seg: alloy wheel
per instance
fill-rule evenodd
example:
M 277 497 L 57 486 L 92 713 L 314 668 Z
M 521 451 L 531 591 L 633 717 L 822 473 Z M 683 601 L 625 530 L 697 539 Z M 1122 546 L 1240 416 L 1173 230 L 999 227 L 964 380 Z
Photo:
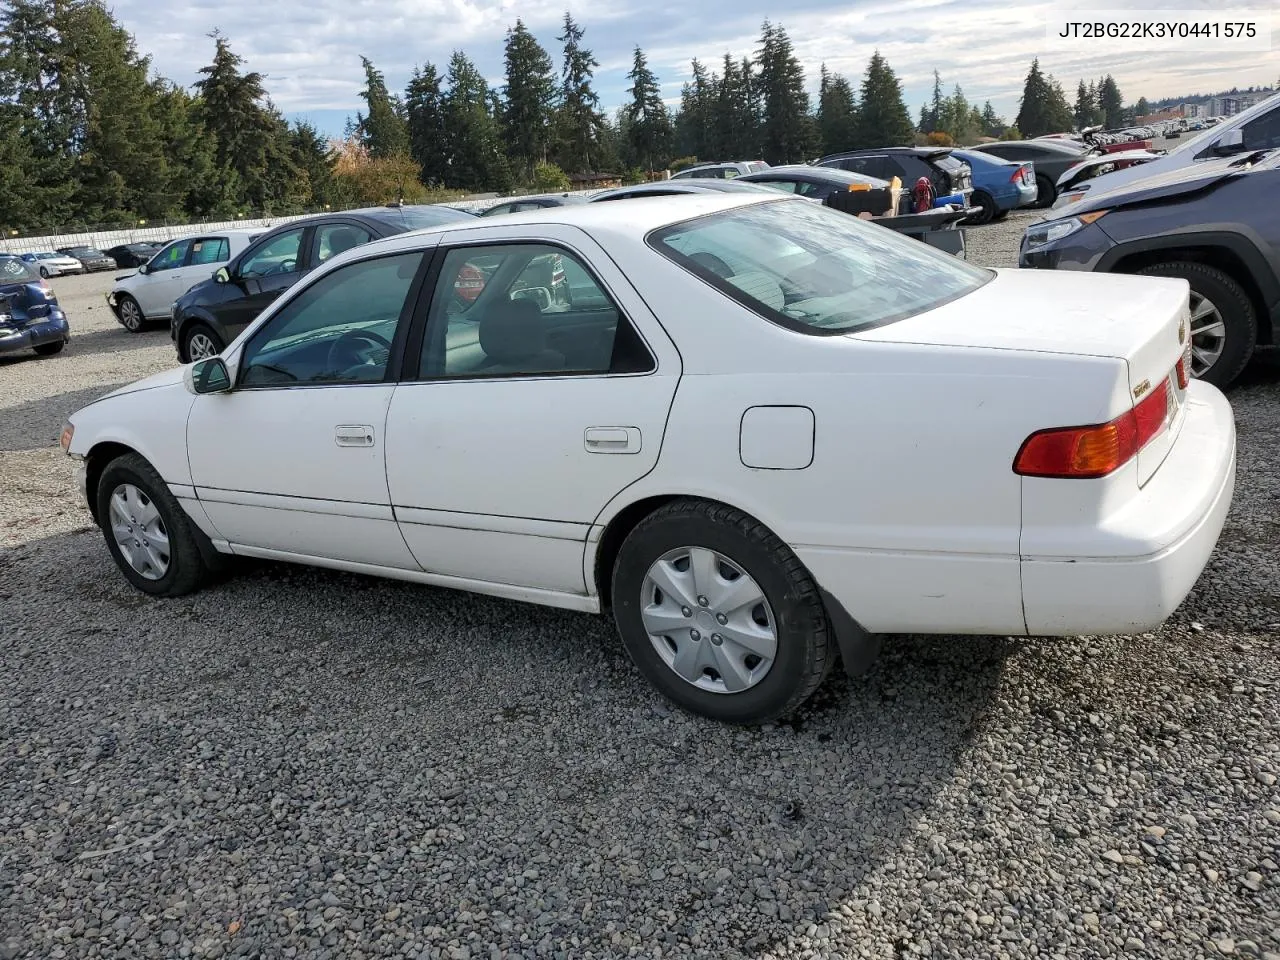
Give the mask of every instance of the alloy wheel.
M 136 301 L 129 297 L 123 297 L 120 302 L 119 309 L 121 322 L 129 331 L 138 331 L 142 325 L 142 316 L 140 308 Z
M 680 547 L 659 557 L 650 567 L 642 582 L 640 616 L 653 647 L 665 664 L 684 681 L 700 689 L 719 694 L 738 694 L 759 684 L 771 670 L 777 654 L 778 637 L 776 620 L 763 590 L 751 576 L 730 558 L 705 547 Z
M 1194 377 L 1201 377 L 1220 360 L 1226 346 L 1227 332 L 1225 322 L 1220 311 L 1213 302 L 1193 289 L 1190 294 L 1191 332 L 1191 372 Z
M 188 359 L 193 362 L 215 356 L 220 352 L 209 335 L 202 332 L 197 332 L 188 339 Z
M 114 489 L 110 498 L 110 524 L 113 536 L 122 556 L 133 570 L 147 580 L 161 580 L 168 570 L 171 556 L 168 533 L 155 502 L 143 491 L 133 484 L 123 483 Z

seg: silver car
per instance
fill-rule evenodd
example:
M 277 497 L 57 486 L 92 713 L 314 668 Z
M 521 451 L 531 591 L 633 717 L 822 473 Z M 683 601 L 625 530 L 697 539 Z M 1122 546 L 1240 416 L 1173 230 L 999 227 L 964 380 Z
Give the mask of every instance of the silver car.
M 84 265 L 78 260 L 68 255 L 51 251 L 41 251 L 22 254 L 20 258 L 37 269 L 42 278 L 46 278 L 69 274 L 84 273 Z

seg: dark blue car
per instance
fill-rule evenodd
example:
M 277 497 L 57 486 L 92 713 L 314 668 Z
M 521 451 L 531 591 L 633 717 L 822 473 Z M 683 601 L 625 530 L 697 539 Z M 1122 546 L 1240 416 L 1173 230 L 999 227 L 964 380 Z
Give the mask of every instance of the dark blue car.
M 41 355 L 51 355 L 60 352 L 70 337 L 68 321 L 53 292 L 35 268 L 17 256 L 0 254 L 0 356 L 32 350 Z
M 1037 193 L 1037 186 L 1033 163 L 1002 160 L 982 152 L 965 150 L 953 150 L 952 154 L 970 164 L 974 186 L 971 205 L 984 207 L 983 213 L 969 219 L 966 224 L 983 224 L 1003 218 L 1010 210 L 1035 203 Z

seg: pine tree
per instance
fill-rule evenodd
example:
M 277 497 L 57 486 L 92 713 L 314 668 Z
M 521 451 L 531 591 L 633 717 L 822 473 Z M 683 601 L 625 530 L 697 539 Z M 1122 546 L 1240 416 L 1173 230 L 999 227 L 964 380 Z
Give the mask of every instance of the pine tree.
M 758 66 L 763 109 L 762 139 L 764 159 L 772 164 L 802 161 L 810 158 L 817 145 L 816 129 L 810 113 L 810 106 L 802 68 L 794 53 L 790 39 L 783 27 L 775 26 L 766 20 L 762 25 L 760 45 L 756 60 Z
M 592 170 L 593 155 L 598 144 L 604 120 L 598 111 L 599 98 L 592 86 L 594 69 L 600 65 L 589 49 L 582 46 L 584 31 L 573 19 L 570 13 L 566 12 L 563 21 L 563 33 L 556 38 L 563 44 L 563 60 L 560 104 L 557 117 L 558 139 L 558 165 L 567 172 L 586 172 Z
M 990 101 L 986 101 L 981 112 L 981 127 L 982 135 L 988 137 L 999 137 L 1003 132 L 1005 125 L 1003 118 L 997 115 Z
M 626 141 L 633 155 L 643 166 L 646 171 L 665 165 L 669 159 L 672 140 L 672 126 L 656 77 L 650 69 L 641 48 L 637 45 L 634 51 L 632 71 L 627 75 L 633 85 L 628 89 L 631 99 L 622 112 L 627 122 Z
M 931 102 L 927 112 L 925 121 L 920 131 L 927 134 L 943 129 L 945 107 L 945 99 L 942 92 L 942 84 L 939 72 L 935 68 L 933 92 Z
M 691 79 L 682 86 L 681 105 L 676 120 L 676 152 L 684 156 L 706 161 L 712 157 L 712 138 L 711 123 L 715 113 L 712 97 L 714 92 L 710 78 L 704 66 L 696 58 L 691 61 Z
M 852 149 L 857 139 L 857 106 L 852 88 L 842 75 L 828 73 L 824 63 L 821 70 L 817 123 L 821 151 L 824 155 Z
M 1150 105 L 1145 97 L 1140 97 L 1135 105 L 1134 110 L 1135 118 L 1139 120 L 1152 112 Z
M 957 145 L 969 144 L 977 134 L 972 115 L 972 109 L 958 83 L 954 89 L 952 96 L 946 101 L 946 111 L 947 121 L 943 128 Z
M 1123 100 L 1117 84 L 1113 77 L 1108 74 L 1099 82 L 1097 96 L 1098 107 L 1102 114 L 1101 121 L 1109 130 L 1123 126 L 1122 112 L 1123 108 Z
M 365 72 L 365 86 L 360 95 L 366 105 L 367 113 L 357 113 L 357 135 L 371 158 L 380 159 L 409 155 L 410 145 L 404 108 L 400 100 L 389 93 L 384 76 L 367 57 L 361 56 L 361 62 Z
M 503 149 L 498 120 L 494 115 L 488 85 L 473 62 L 459 50 L 451 56 L 447 77 L 449 88 L 442 103 L 445 138 L 449 166 L 446 181 L 449 186 L 475 190 L 504 190 L 510 187 L 510 169 Z
M 1081 130 L 1093 124 L 1093 119 L 1096 108 L 1092 90 L 1086 86 L 1082 79 L 1078 84 L 1075 103 L 1073 113 L 1076 129 Z
M 501 114 L 501 129 L 508 156 L 523 178 L 531 178 L 534 165 L 547 159 L 556 89 L 553 60 L 519 18 L 514 28 L 508 30 L 504 52 L 506 73 L 505 100 Z
M 1059 82 L 1041 72 L 1037 58 L 1033 62 L 1026 77 L 1020 109 L 1014 124 L 1025 138 L 1031 138 L 1064 131 L 1072 128 L 1074 121 L 1073 113 Z
M 442 93 L 439 75 L 433 64 L 427 62 L 420 68 L 415 68 L 406 89 L 405 104 L 411 156 L 419 167 L 419 181 L 430 186 L 442 186 L 446 180 L 448 164 Z
M 900 84 L 889 64 L 877 49 L 869 61 L 862 87 L 858 117 L 858 146 L 866 148 L 907 145 L 912 142 L 914 128 L 903 98 Z

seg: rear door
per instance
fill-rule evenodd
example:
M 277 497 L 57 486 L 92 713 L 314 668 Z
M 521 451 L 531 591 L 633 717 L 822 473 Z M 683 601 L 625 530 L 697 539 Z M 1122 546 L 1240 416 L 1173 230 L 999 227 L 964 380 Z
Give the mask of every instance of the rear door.
M 611 499 L 654 467 L 680 372 L 679 354 L 633 287 L 601 247 L 575 227 L 495 223 L 494 227 L 444 235 L 430 282 L 431 298 L 425 326 L 407 348 L 404 378 L 393 397 L 387 423 L 387 477 L 391 499 L 405 539 L 426 572 L 467 581 L 581 596 L 589 592 L 583 566 L 590 525 Z M 467 280 L 460 297 L 459 278 Z

